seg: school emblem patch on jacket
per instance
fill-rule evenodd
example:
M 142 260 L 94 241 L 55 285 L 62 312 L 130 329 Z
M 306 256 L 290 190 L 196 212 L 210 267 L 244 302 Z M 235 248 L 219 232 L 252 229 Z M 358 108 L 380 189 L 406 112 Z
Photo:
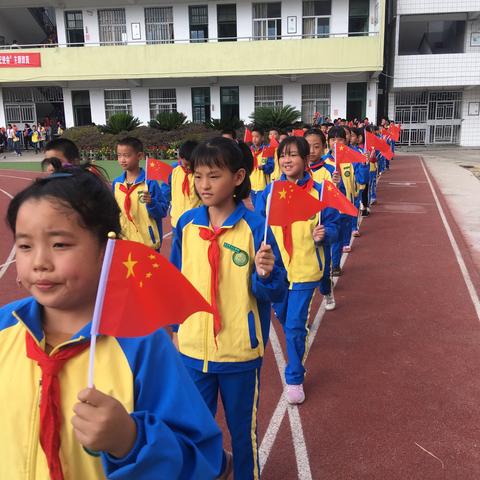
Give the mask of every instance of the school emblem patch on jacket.
M 249 256 L 247 252 L 236 247 L 226 242 L 224 242 L 223 246 L 233 252 L 232 259 L 233 263 L 238 266 L 241 267 L 247 265 L 249 261 Z

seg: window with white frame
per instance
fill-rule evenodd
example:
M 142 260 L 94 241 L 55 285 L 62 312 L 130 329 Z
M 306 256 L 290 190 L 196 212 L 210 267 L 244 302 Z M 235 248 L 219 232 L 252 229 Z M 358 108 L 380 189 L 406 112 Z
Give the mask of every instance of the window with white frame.
M 330 84 L 312 84 L 308 85 L 302 85 L 302 121 L 305 123 L 312 123 L 315 112 L 319 112 L 321 116 L 325 117 L 330 115 L 330 100 L 331 96 L 330 91 Z
M 306 38 L 315 38 L 328 37 L 330 30 L 331 0 L 303 0 L 303 36 Z
M 106 118 L 107 120 L 114 114 L 122 112 L 132 114 L 132 107 L 131 94 L 130 90 L 104 90 L 105 106 Z
M 160 112 L 172 112 L 177 110 L 177 105 L 176 92 L 175 88 L 171 89 L 150 89 L 149 92 L 150 116 L 153 120 Z
M 254 106 L 256 110 L 259 107 L 283 107 L 283 89 L 281 85 L 277 86 L 255 86 L 254 95 Z
M 174 38 L 173 15 L 173 7 L 154 7 L 150 8 L 145 8 L 145 22 L 146 38 L 147 44 L 166 43 L 173 43 Z
M 281 2 L 275 2 L 271 3 L 252 3 L 253 13 L 253 40 L 273 40 L 281 38 L 281 25 L 282 21 L 281 16 Z
M 108 9 L 98 10 L 99 34 L 100 43 L 103 45 L 112 45 L 126 43 L 127 41 L 126 26 L 126 18 L 125 9 L 121 8 L 117 9 Z

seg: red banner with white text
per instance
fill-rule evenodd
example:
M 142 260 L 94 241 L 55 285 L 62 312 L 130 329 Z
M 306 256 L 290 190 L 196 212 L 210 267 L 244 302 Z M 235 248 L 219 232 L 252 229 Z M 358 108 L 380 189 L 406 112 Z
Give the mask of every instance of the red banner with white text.
M 40 53 L 20 53 L 0 52 L 0 68 L 36 68 L 41 67 L 41 58 Z

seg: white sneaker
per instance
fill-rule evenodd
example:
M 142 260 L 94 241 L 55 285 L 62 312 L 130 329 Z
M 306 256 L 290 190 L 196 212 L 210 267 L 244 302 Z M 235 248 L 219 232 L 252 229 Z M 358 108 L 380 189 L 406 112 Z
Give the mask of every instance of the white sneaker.
M 298 384 L 300 385 L 287 385 L 286 388 L 286 397 L 289 404 L 299 404 L 303 403 L 305 399 L 305 395 L 302 384 Z
M 325 309 L 328 311 L 334 310 L 336 306 L 336 304 L 333 292 L 329 293 L 331 294 L 324 295 L 326 296 L 324 297 L 326 302 L 325 305 Z

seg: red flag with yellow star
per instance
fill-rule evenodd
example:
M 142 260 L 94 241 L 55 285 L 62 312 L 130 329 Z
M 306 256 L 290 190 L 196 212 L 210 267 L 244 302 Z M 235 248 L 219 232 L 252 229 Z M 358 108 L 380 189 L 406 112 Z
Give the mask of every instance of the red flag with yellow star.
M 146 163 L 146 180 L 159 180 L 168 183 L 169 177 L 173 169 L 172 166 L 159 160 L 151 158 L 147 158 Z
M 298 221 L 306 221 L 324 208 L 323 203 L 308 193 L 308 191 L 291 182 L 282 180 L 273 182 L 272 187 L 268 222 L 270 225 L 281 226 L 289 225 Z
M 325 207 L 330 207 L 336 209 L 341 213 L 353 216 L 358 216 L 358 210 L 341 192 L 331 181 L 325 180 L 322 187 L 321 200 Z
M 343 144 L 338 144 L 335 149 L 336 161 L 337 164 L 348 163 L 364 163 L 368 160 L 363 154 Z
M 134 337 L 147 335 L 164 326 L 181 323 L 194 313 L 198 311 L 212 312 L 211 306 L 176 267 L 154 250 L 140 243 L 126 240 L 108 240 L 114 242 L 112 255 L 104 292 L 103 305 L 97 333 L 119 337 Z M 102 291 L 100 279 L 99 293 Z

